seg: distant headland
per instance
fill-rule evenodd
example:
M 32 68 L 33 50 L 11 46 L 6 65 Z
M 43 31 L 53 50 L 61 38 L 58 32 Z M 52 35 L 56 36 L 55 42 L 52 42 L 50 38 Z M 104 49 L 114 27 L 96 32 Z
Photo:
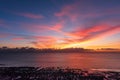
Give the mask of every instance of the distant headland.
M 0 53 L 102 53 L 100 52 L 110 53 L 114 52 L 115 53 L 120 53 L 120 49 L 112 48 L 106 48 L 96 49 L 92 49 L 78 48 L 66 48 L 62 49 L 48 48 L 42 48 L 42 49 L 30 47 L 21 47 L 17 48 L 19 47 L 13 48 L 5 47 L 1 47 L 0 49 Z

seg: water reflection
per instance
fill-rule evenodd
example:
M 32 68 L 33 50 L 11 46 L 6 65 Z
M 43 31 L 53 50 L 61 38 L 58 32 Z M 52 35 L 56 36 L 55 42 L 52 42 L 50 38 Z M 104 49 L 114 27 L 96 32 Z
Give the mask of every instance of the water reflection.
M 6 66 L 34 66 L 41 67 L 39 66 L 46 67 L 62 67 L 79 68 L 87 68 L 88 70 L 88 68 L 92 69 L 90 68 L 96 69 L 96 68 L 100 69 L 98 68 L 107 69 L 120 69 L 120 63 L 119 65 L 120 57 L 119 59 L 120 55 L 120 54 L 108 53 L 110 54 L 106 53 L 98 53 L 100 54 L 94 53 L 52 53 L 46 54 L 29 53 L 31 54 L 25 53 L 10 54 L 12 53 L 8 54 L 0 54 L 0 64 L 6 64 Z
M 41 66 L 39 65 L 44 66 L 58 66 L 65 67 L 80 68 L 88 68 L 86 69 L 91 68 L 120 68 L 120 65 L 118 61 L 120 60 L 120 58 L 117 58 L 115 57 L 120 56 L 120 54 L 91 54 L 85 53 L 87 54 L 82 53 L 84 54 L 75 53 L 71 53 L 67 54 L 64 53 L 60 54 L 49 54 L 41 55 L 37 56 L 36 61 L 40 63 L 37 65 Z M 113 58 L 113 55 L 117 55 L 115 56 Z

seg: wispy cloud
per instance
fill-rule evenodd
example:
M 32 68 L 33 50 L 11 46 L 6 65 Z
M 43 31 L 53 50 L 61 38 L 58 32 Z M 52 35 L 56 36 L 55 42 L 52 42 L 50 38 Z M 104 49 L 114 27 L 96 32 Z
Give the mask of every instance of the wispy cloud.
M 101 8 L 98 6 L 96 6 L 88 4 L 89 2 L 88 0 L 88 3 L 87 3 L 83 1 L 77 1 L 77 2 L 70 4 L 64 5 L 61 9 L 60 11 L 54 13 L 55 16 L 61 19 L 65 19 L 68 18 L 66 19 L 76 22 L 74 21 L 78 21 L 78 19 L 84 20 L 85 19 L 92 18 L 96 18 L 100 17 L 105 16 L 117 15 L 120 14 L 120 11 L 118 7 L 117 6 L 113 8 L 108 8 L 110 9 L 106 8 Z
M 98 40 L 108 37 L 115 34 L 120 33 L 120 28 L 119 24 L 118 26 L 100 25 L 96 25 L 98 26 L 93 26 L 89 28 L 85 29 L 76 29 L 75 31 L 71 32 L 66 32 L 60 31 L 60 33 L 63 32 L 63 34 L 67 37 L 65 38 L 63 37 L 59 38 L 61 37 L 49 36 L 45 36 L 29 35 L 20 34 L 6 33 L 0 33 L 0 37 L 3 38 L 11 37 L 10 38 L 12 39 L 10 40 L 18 41 L 25 40 L 29 40 L 28 42 L 35 47 L 44 48 L 53 48 L 57 47 L 58 49 L 58 47 L 63 48 L 61 47 L 68 46 L 69 48 L 69 45 L 78 44 L 82 43 L 83 42 L 95 40 L 97 39 Z
M 37 36 L 39 37 L 35 37 L 37 38 L 36 41 L 35 41 L 29 43 L 36 47 L 43 48 L 51 48 L 55 47 L 56 43 L 57 40 L 59 40 L 55 37 L 51 36 Z
M 113 5 L 105 5 L 106 3 L 104 5 L 107 7 L 103 7 L 99 5 L 92 5 L 91 1 L 88 1 L 86 4 L 86 1 L 80 0 L 75 0 L 75 3 L 68 3 L 64 5 L 60 5 L 60 6 L 58 9 L 52 10 L 51 14 L 45 13 L 43 14 L 48 16 L 47 18 L 45 17 L 41 14 L 31 13 L 36 11 L 29 12 L 27 9 L 26 12 L 13 12 L 8 10 L 7 12 L 7 16 L 13 17 L 13 19 L 8 19 L 8 21 L 6 17 L 6 23 L 4 20 L 0 19 L 0 28 L 1 26 L 0 38 L 8 38 L 13 41 L 19 41 L 24 42 L 25 40 L 27 45 L 28 43 L 34 46 L 35 47 L 43 48 L 58 47 L 62 47 L 72 45 L 71 47 L 75 45 L 72 44 L 78 44 L 89 41 L 99 40 L 107 38 L 111 36 L 111 35 L 115 35 L 119 33 L 120 33 L 120 20 L 118 15 L 120 14 L 120 11 L 118 6 L 112 7 L 114 8 L 110 7 Z M 15 20 L 13 16 L 14 15 L 15 15 L 19 18 L 21 22 L 13 21 L 11 20 Z M 28 18 L 30 22 L 27 21 L 25 22 L 22 21 L 22 17 Z M 57 2 L 53 0 L 57 7 L 60 4 L 56 5 Z M 14 14 L 12 15 L 8 15 L 8 13 Z M 1 33 L 3 32 L 10 32 L 8 33 Z M 41 22 L 39 22 L 39 19 L 41 19 Z M 36 22 L 33 21 L 34 18 Z M 5 28 L 6 24 L 8 26 Z M 6 16 L 6 14 L 3 15 Z M 117 36 L 116 39 L 118 39 Z M 53 11 L 58 11 L 56 12 Z M 96 43 L 97 44 L 100 42 Z M 42 20 L 43 18 L 43 22 Z
M 94 26 L 90 28 L 81 30 L 81 29 L 78 30 L 77 28 L 77 30 L 67 34 L 73 38 L 69 39 L 66 39 L 65 41 L 74 43 L 75 41 L 75 43 L 80 42 L 88 41 L 97 39 L 101 39 L 112 35 L 115 34 L 120 33 L 120 26 L 119 25 L 117 26 L 101 25 L 97 25 L 99 26 Z
M 25 40 L 23 41 L 27 40 L 29 44 L 31 44 L 35 47 L 39 47 L 38 46 L 42 48 L 52 47 L 56 44 L 57 40 L 60 40 L 56 37 L 52 36 L 44 36 L 30 35 L 19 34 L 9 33 L 0 33 L 0 38 L 4 38 L 4 39 L 9 37 L 10 40 L 15 41 L 19 41 L 17 42 L 21 41 Z M 31 42 L 31 41 L 32 41 L 33 42 Z
M 25 30 L 29 32 L 36 33 L 44 33 L 49 31 L 58 32 L 58 33 L 62 32 L 62 30 L 64 27 L 65 22 L 63 21 L 58 21 L 60 22 L 55 22 L 49 25 L 48 24 L 40 25 L 42 24 L 28 23 L 21 23 L 20 25 L 21 27 L 20 28 Z
M 45 18 L 40 14 L 35 14 L 26 12 L 26 13 L 19 12 L 18 14 L 17 12 L 15 13 L 14 14 L 28 18 L 35 19 L 40 19 Z
M 49 37 L 45 37 L 41 38 L 40 36 L 41 40 L 38 39 L 38 41 L 34 43 L 31 44 L 34 44 L 37 48 L 37 46 L 41 47 L 40 46 L 45 48 L 46 47 L 54 47 L 56 46 L 63 47 L 67 45 L 67 46 L 78 43 L 78 44 L 84 42 L 98 39 L 99 40 L 113 35 L 119 33 L 120 29 L 120 26 L 119 25 L 117 26 L 102 25 L 96 25 L 98 26 L 93 26 L 87 29 L 76 29 L 76 31 L 70 32 L 64 32 L 60 31 L 61 34 L 61 32 L 67 37 L 69 38 L 61 38 L 51 37 L 53 36 Z
M 60 22 L 57 22 L 50 26 L 46 27 L 47 29 L 52 31 L 61 32 L 62 30 L 63 27 L 64 29 L 64 23 L 66 22 L 62 21 L 58 21 Z
M 60 12 L 56 12 L 54 15 L 60 18 L 68 17 L 68 19 L 72 20 L 70 21 L 75 21 L 77 19 L 78 15 L 79 14 L 75 12 L 77 11 L 75 11 L 77 7 L 76 4 L 71 4 L 73 5 L 67 5 L 62 8 Z

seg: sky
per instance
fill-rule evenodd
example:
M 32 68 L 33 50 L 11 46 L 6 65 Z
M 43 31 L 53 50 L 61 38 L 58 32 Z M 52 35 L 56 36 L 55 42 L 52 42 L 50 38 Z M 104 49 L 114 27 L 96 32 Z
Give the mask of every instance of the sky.
M 94 49 L 101 48 L 120 48 L 120 0 L 0 0 L 0 47 L 4 46 L 13 47 L 25 47 L 46 48 L 68 48 L 75 47 L 80 48 L 78 47 Z

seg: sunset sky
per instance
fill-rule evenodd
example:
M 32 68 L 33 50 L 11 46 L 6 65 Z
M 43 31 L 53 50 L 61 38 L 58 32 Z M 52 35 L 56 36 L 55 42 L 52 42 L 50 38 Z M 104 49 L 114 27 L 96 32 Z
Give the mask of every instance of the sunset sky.
M 13 47 L 26 47 L 26 46 L 38 48 L 61 48 L 78 47 L 89 48 L 93 49 L 100 48 L 120 48 L 120 0 L 0 0 L 0 47 L 4 46 Z

